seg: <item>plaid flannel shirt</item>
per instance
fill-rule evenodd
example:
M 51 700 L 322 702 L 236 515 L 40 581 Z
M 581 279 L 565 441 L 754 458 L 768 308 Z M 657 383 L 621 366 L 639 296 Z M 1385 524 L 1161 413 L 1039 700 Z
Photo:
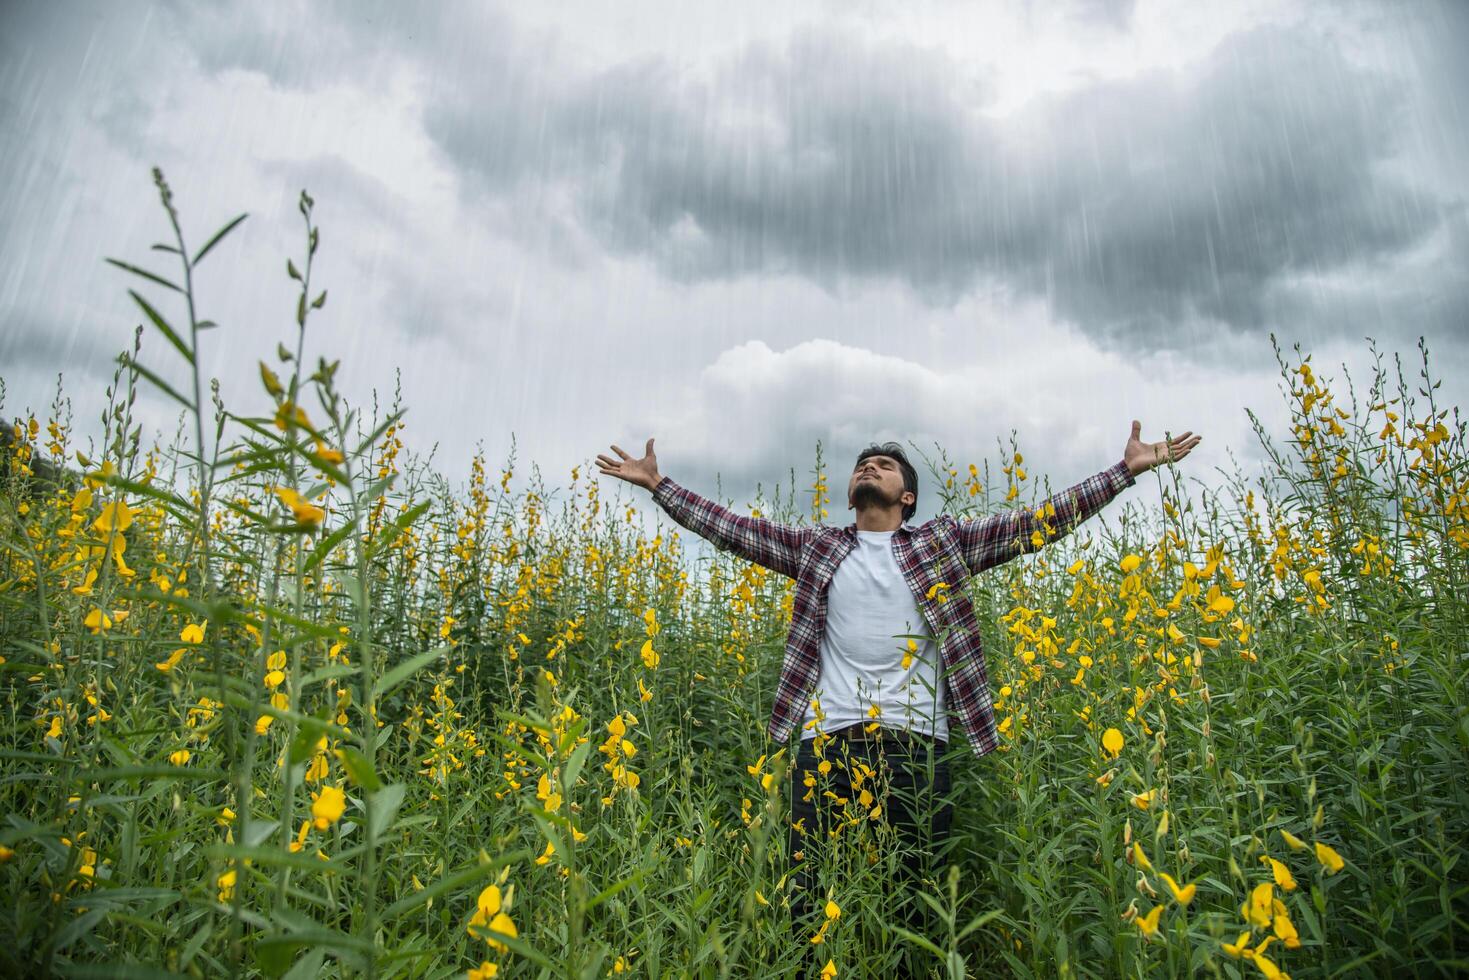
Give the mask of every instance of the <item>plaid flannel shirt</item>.
M 1135 482 L 1124 461 L 1120 462 L 1047 500 L 1035 512 L 1025 507 L 974 520 L 959 520 L 944 514 L 917 527 L 906 523 L 891 538 L 895 556 L 933 635 L 941 638 L 940 653 L 947 711 L 958 721 L 976 755 L 984 755 L 998 746 L 998 735 L 980 635 L 972 604 L 957 587 L 967 578 L 1064 536 Z M 797 583 L 783 663 L 767 733 L 775 743 L 785 743 L 801 720 L 820 673 L 820 644 L 825 628 L 828 586 L 839 564 L 857 544 L 856 525 L 796 527 L 738 514 L 663 477 L 653 492 L 653 499 L 678 523 L 723 549 L 794 579 Z

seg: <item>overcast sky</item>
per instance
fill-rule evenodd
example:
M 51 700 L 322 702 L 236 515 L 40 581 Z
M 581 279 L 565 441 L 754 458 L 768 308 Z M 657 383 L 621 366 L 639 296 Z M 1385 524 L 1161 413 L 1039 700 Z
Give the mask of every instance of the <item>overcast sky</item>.
M 748 503 L 757 483 L 808 482 L 818 438 L 834 473 L 832 522 L 846 523 L 845 480 L 856 451 L 876 439 L 946 450 L 958 465 L 992 459 L 1015 428 L 1031 473 L 1061 489 L 1119 460 L 1133 417 L 1148 441 L 1188 429 L 1206 437 L 1183 466 L 1207 484 L 1238 463 L 1248 475 L 1263 457 L 1245 408 L 1283 436 L 1286 418 L 1269 333 L 1313 352 L 1317 374 L 1368 381 L 1369 336 L 1414 367 L 1426 336 L 1447 404 L 1465 405 L 1469 379 L 1469 4 L 1048 2 L 820 3 L 157 3 L 9 0 L 0 9 L 0 354 L 8 417 L 48 404 L 59 371 L 86 432 L 138 316 L 108 255 L 171 271 L 148 246 L 169 233 L 148 172 L 163 167 L 194 245 L 239 211 L 251 217 L 205 264 L 197 282 L 203 314 L 222 325 L 205 339 L 203 362 L 236 412 L 264 411 L 255 364 L 294 336 L 294 296 L 284 259 L 302 253 L 299 190 L 313 194 L 323 235 L 314 279 L 331 293 L 309 330 L 307 355 L 343 359 L 339 382 L 359 402 L 390 395 L 400 368 L 409 443 L 459 482 L 477 442 L 497 467 L 515 435 L 523 474 L 534 460 L 554 485 L 615 442 L 632 452 L 655 435 L 662 471 L 690 488 Z M 173 432 L 172 408 L 151 394 L 141 407 L 150 429 Z M 143 359 L 177 376 L 164 345 L 148 336 Z M 922 481 L 918 519 L 932 516 L 932 480 Z

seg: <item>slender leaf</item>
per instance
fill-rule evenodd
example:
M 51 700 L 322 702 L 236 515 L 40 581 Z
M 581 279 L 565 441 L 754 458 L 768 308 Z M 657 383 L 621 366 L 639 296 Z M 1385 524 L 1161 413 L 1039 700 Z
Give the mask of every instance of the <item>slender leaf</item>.
M 195 362 L 195 354 L 154 307 L 147 302 L 136 290 L 128 290 L 129 294 L 153 324 L 175 348 L 192 366 Z
M 246 219 L 248 213 L 242 213 L 233 219 L 215 233 L 210 239 L 196 254 L 193 259 L 193 264 L 198 265 L 202 260 L 225 236 Z

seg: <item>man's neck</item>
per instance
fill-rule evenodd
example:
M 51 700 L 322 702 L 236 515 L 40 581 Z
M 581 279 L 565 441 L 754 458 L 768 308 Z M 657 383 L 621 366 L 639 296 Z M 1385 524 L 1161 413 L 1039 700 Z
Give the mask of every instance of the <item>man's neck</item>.
M 872 531 L 885 532 L 897 530 L 902 524 L 901 508 L 883 509 L 865 508 L 858 511 L 856 517 L 856 529 L 860 531 Z

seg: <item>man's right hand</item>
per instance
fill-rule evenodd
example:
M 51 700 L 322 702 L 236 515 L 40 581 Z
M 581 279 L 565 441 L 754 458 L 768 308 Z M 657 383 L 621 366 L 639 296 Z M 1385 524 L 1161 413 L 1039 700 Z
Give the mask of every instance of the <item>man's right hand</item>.
M 615 460 L 608 456 L 599 454 L 596 461 L 602 473 L 614 476 L 652 491 L 662 479 L 654 452 L 654 438 L 649 438 L 646 443 L 645 457 L 635 460 L 615 444 L 610 447 L 621 458 Z

